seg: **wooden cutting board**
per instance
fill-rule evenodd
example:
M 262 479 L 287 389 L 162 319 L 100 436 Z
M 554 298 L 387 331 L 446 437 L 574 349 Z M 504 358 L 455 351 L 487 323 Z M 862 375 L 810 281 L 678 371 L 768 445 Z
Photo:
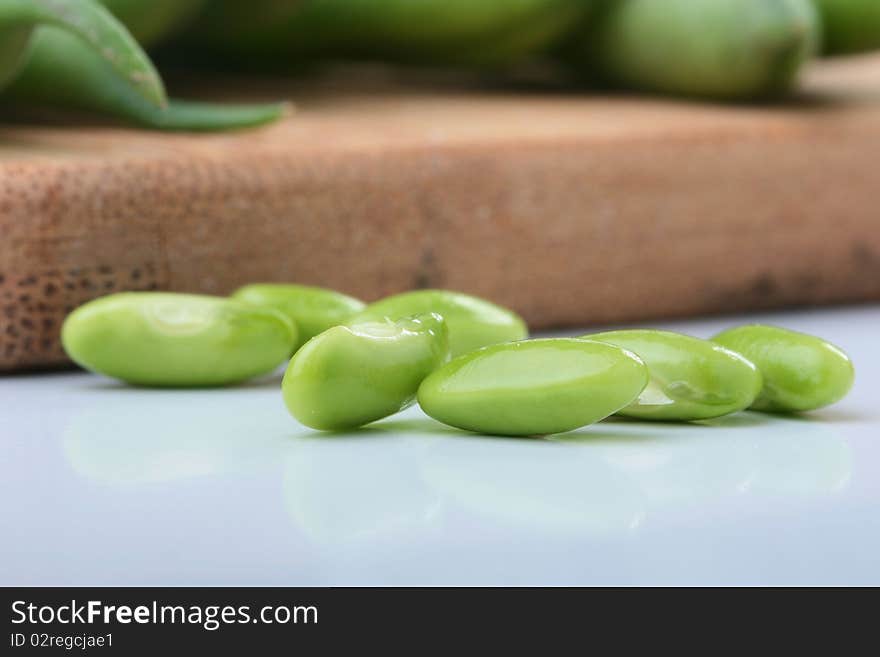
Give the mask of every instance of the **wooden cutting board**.
M 169 135 L 105 127 L 0 127 L 0 370 L 56 366 L 65 362 L 57 337 L 65 314 L 86 300 L 115 291 L 160 289 L 224 294 L 249 281 L 291 281 L 328 286 L 370 299 L 410 288 L 441 287 L 473 292 L 517 309 L 535 329 L 773 307 L 880 299 L 880 57 L 817 64 L 798 99 L 775 107 L 731 107 L 653 99 L 462 87 L 314 81 L 272 90 L 296 99 L 299 111 L 277 126 L 238 135 Z

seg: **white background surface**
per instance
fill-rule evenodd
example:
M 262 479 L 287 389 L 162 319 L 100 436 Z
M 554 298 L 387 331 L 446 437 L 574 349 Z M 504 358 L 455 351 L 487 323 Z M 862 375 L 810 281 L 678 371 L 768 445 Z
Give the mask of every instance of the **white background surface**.
M 326 436 L 305 429 L 288 416 L 281 401 L 278 377 L 235 389 L 184 391 L 135 390 L 96 376 L 73 373 L 0 377 L 0 527 L 0 585 L 57 585 L 710 584 L 880 584 L 880 306 L 653 324 L 706 337 L 725 327 L 747 321 L 765 321 L 821 335 L 847 350 L 856 362 L 857 383 L 850 397 L 832 408 L 797 418 L 746 413 L 706 424 L 654 424 L 614 420 L 546 440 L 480 437 L 445 428 L 415 409 L 353 434 Z

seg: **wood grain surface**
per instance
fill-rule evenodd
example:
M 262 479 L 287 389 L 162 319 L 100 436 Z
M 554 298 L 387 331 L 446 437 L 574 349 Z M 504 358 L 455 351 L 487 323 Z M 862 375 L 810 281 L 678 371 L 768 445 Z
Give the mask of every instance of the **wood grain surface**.
M 328 286 L 369 299 L 412 288 L 441 287 L 473 292 L 517 309 L 536 329 L 774 307 L 880 299 L 880 57 L 817 64 L 798 98 L 772 107 L 711 105 L 656 99 L 438 85 L 287 83 L 277 91 L 296 99 L 298 111 L 277 126 L 238 135 L 163 135 L 111 127 L 0 126 L 0 370 L 52 367 L 66 363 L 57 338 L 65 313 L 89 299 L 115 291 L 156 289 L 224 294 L 249 281 L 291 281 Z

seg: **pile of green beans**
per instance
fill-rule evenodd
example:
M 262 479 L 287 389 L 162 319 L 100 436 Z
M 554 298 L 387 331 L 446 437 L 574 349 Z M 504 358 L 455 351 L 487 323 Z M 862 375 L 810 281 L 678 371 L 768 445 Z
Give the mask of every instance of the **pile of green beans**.
M 553 62 L 579 79 L 622 89 L 739 102 L 777 97 L 794 87 L 803 68 L 813 55 L 839 55 L 880 49 L 880 3 L 875 0 L 479 0 L 117 0 L 0 0 L 0 104 L 30 112 L 33 108 L 91 113 L 154 129 L 207 131 L 243 128 L 270 123 L 285 113 L 285 103 L 229 105 L 167 100 L 160 78 L 140 47 L 166 47 L 170 60 L 207 63 L 213 68 L 246 68 L 259 71 L 296 70 L 327 60 L 369 60 L 411 65 L 466 67 L 488 70 L 509 69 L 538 59 Z M 98 5 L 100 1 L 120 22 Z
M 414 0 L 253 0 L 245 4 L 235 0 L 214 0 L 194 27 L 191 37 L 195 42 L 219 54 L 231 54 L 268 65 L 314 58 L 363 58 L 423 64 L 461 64 L 492 67 L 519 60 L 549 49 L 586 16 L 593 0 Z
M 293 67 L 304 62 L 326 59 L 371 59 L 415 64 L 467 66 L 489 68 L 507 67 L 551 53 L 581 78 L 625 89 L 733 101 L 753 100 L 777 96 L 793 88 L 805 63 L 816 54 L 834 55 L 880 49 L 880 4 L 873 0 L 481 0 L 257 0 L 244 5 L 236 0 L 212 0 L 185 40 L 197 51 L 204 50 L 223 61 L 247 62 L 251 67 Z
M 381 420 L 418 402 L 425 413 L 442 423 L 472 432 L 495 435 L 528 436 L 569 432 L 614 415 L 642 420 L 692 422 L 721 417 L 747 409 L 778 413 L 808 412 L 835 403 L 846 395 L 854 383 L 854 366 L 843 351 L 822 339 L 776 327 L 756 325 L 733 328 L 706 340 L 661 330 L 619 330 L 571 338 L 529 339 L 526 323 L 512 311 L 467 294 L 442 290 L 423 290 L 396 295 L 369 305 L 333 290 L 297 285 L 249 285 L 227 297 L 151 292 L 113 294 L 84 304 L 66 318 L 61 338 L 68 355 L 82 367 L 135 385 L 161 387 L 229 386 L 270 372 L 289 360 L 281 385 L 283 399 L 291 415 L 308 427 L 325 431 L 348 431 Z

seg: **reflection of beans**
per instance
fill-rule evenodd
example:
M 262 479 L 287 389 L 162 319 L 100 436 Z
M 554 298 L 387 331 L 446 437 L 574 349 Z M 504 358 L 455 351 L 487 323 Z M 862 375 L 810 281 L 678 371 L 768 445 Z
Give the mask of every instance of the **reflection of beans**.
M 817 48 L 820 31 L 816 12 L 809 0 L 616 0 L 603 2 L 589 29 L 585 30 L 572 48 L 572 61 L 591 75 L 599 75 L 612 84 L 635 89 L 722 99 L 747 99 L 775 94 L 790 87 L 802 65 Z
M 533 533 L 537 531 L 566 535 L 625 535 L 638 527 L 648 510 L 648 501 L 636 482 L 624 471 L 603 459 L 600 451 L 604 446 L 612 450 L 627 446 L 627 442 L 603 438 L 599 428 L 582 444 L 577 437 L 569 444 L 564 437 L 555 445 L 529 440 L 508 440 L 500 447 L 497 440 L 475 438 L 471 440 L 448 439 L 435 441 L 419 454 L 421 471 L 426 483 L 455 507 Z M 568 581 L 579 574 L 567 573 Z
M 296 527 L 324 550 L 355 553 L 366 544 L 380 543 L 403 532 L 421 532 L 433 525 L 439 504 L 438 496 L 423 482 L 414 458 L 418 450 L 413 450 L 411 445 L 390 435 L 383 444 L 384 456 L 380 459 L 373 459 L 374 441 L 349 441 L 342 450 L 332 441 L 303 441 L 294 449 L 283 449 L 283 484 L 284 506 Z M 371 464 L 368 472 L 363 466 L 367 461 Z M 330 470 L 334 473 L 332 477 L 325 476 Z M 373 436 L 382 435 L 377 431 Z
M 597 422 L 631 403 L 648 383 L 648 369 L 637 356 L 613 345 L 581 339 L 543 339 L 493 345 L 459 357 L 429 376 L 421 385 L 418 396 L 422 409 L 434 419 L 459 428 L 486 434 L 521 436 L 561 433 Z
M 820 338 L 772 326 L 753 325 L 730 329 L 715 336 L 712 340 L 741 354 L 756 364 L 763 377 L 763 389 L 752 407 L 757 410 L 776 412 L 809 411 L 835 403 L 848 393 L 854 383 L 854 370 L 852 362 L 842 350 Z
M 637 400 L 619 412 L 619 415 L 644 419 L 692 421 L 718 417 L 748 408 L 761 390 L 761 377 L 755 365 L 739 355 L 711 342 L 673 332 L 654 330 L 623 330 L 584 336 L 589 339 L 609 343 L 630 350 L 644 360 L 651 374 L 651 381 Z
M 115 294 L 85 304 L 71 314 L 62 326 L 62 343 L 70 358 L 87 369 L 135 384 L 154 386 L 211 386 L 235 383 L 272 371 L 288 357 L 297 339 L 296 329 L 287 317 L 274 310 L 256 307 L 229 299 L 197 295 L 140 292 Z

